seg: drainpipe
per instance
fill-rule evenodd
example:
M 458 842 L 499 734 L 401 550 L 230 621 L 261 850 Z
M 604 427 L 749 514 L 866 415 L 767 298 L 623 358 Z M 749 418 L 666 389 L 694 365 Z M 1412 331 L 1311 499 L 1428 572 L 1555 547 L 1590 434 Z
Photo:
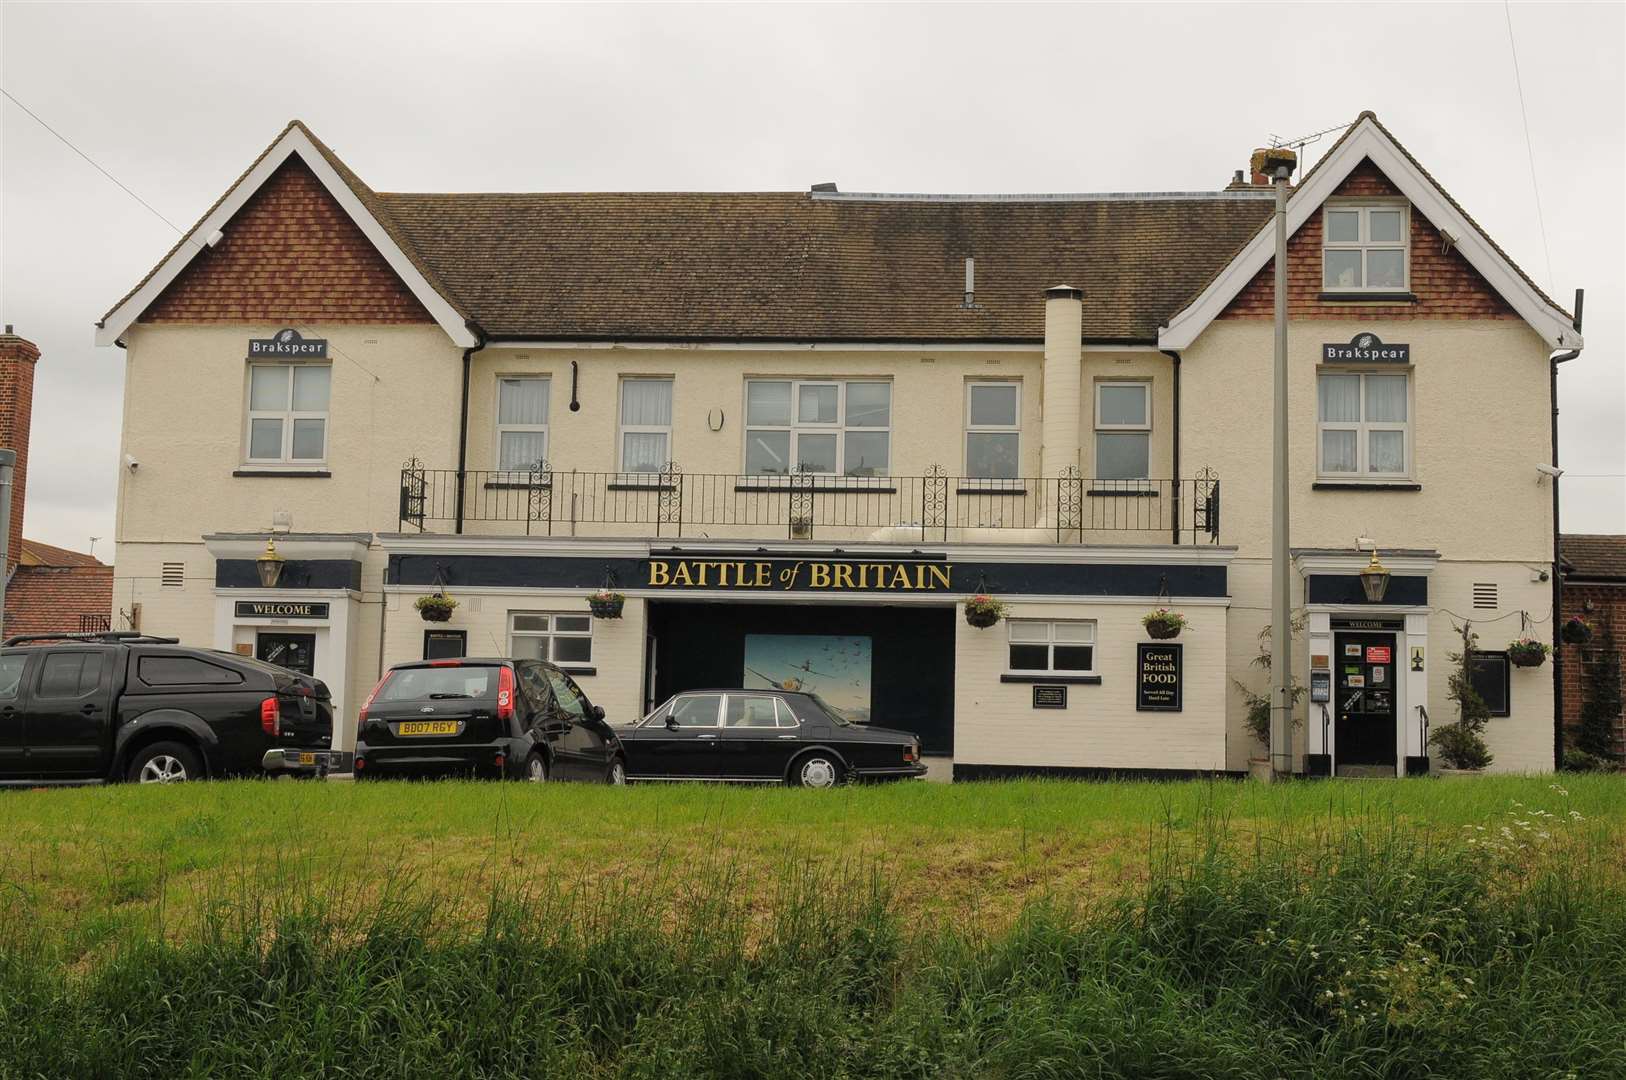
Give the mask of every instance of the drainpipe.
M 1562 641 L 1560 636 L 1562 595 L 1561 583 L 1560 512 L 1559 476 L 1553 475 L 1552 482 L 1553 569 L 1551 574 L 1553 642 L 1554 731 L 1554 769 L 1561 768 L 1564 746 L 1564 706 Z M 1559 463 L 1557 386 L 1559 364 L 1575 359 L 1581 354 L 1578 348 L 1552 355 L 1550 359 L 1551 465 L 1556 469 Z M 1573 327 L 1577 333 L 1581 332 L 1584 302 L 1584 289 L 1577 288 L 1575 296 Z
M 460 535 L 463 531 L 465 507 L 465 488 L 471 371 L 471 356 L 486 347 L 488 337 L 481 327 L 472 320 L 466 320 L 465 325 L 476 337 L 476 343 L 463 351 L 457 475 L 457 488 L 455 496 L 455 521 L 454 532 Z
M 1181 358 L 1178 350 L 1159 350 L 1172 359 L 1172 409 L 1173 413 L 1172 450 L 1172 475 L 1174 490 L 1174 517 L 1171 542 L 1177 546 L 1180 542 L 1181 531 L 1180 508 L 1181 482 L 1180 457 L 1181 390 Z M 1193 495 L 1193 513 L 1195 516 L 1195 489 Z

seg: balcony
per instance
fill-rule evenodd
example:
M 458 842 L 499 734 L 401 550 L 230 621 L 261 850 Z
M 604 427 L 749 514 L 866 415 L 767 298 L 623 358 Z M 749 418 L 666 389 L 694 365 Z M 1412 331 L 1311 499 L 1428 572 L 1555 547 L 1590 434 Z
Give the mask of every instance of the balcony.
M 689 474 L 670 464 L 661 472 L 635 473 L 556 471 L 543 462 L 528 471 L 468 471 L 460 482 L 457 470 L 429 469 L 414 460 L 401 469 L 398 529 L 403 532 L 473 532 L 491 535 L 825 540 L 830 541 L 1016 543 L 1217 543 L 1219 538 L 1219 482 L 1209 469 L 1192 479 L 1100 480 L 1073 475 L 1020 479 L 955 478 L 936 468 L 920 476 L 882 476 Z

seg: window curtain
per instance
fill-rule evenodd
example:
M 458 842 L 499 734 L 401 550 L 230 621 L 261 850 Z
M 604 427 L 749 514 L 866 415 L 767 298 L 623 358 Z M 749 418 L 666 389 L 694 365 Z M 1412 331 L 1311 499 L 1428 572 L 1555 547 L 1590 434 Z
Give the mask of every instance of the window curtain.
M 1318 381 L 1318 390 L 1320 417 L 1322 422 L 1340 422 L 1355 423 L 1360 421 L 1360 392 L 1361 380 L 1359 375 L 1322 375 Z
M 549 399 L 549 381 L 545 379 L 502 379 L 499 406 L 498 424 L 503 425 L 543 425 L 547 423 Z
M 622 424 L 630 426 L 670 426 L 672 413 L 672 383 L 668 380 L 639 379 L 624 381 L 622 385 Z
M 1395 375 L 1370 375 L 1365 378 L 1366 410 L 1365 419 L 1369 422 L 1385 422 L 1400 423 L 1406 421 L 1407 403 L 1407 380 L 1405 376 Z

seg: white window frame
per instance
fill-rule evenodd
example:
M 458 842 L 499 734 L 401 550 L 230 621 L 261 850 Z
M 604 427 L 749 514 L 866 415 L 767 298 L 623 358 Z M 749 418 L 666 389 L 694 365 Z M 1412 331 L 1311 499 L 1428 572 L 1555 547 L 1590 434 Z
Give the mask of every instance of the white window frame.
M 630 433 L 664 435 L 666 450 L 661 462 L 662 467 L 675 460 L 673 452 L 673 427 L 671 423 L 664 425 L 649 425 L 629 424 L 623 423 L 625 386 L 629 383 L 643 383 L 656 382 L 668 384 L 669 392 L 669 416 L 675 416 L 675 380 L 673 376 L 650 375 L 622 376 L 618 389 L 617 408 L 617 461 L 619 471 L 631 475 L 659 475 L 643 471 L 634 473 L 627 469 L 625 454 L 625 436 Z
M 1000 481 L 1014 480 L 1022 476 L 1022 441 L 1021 434 L 1022 412 L 1022 382 L 1018 379 L 978 379 L 967 379 L 965 394 L 962 474 L 965 479 L 973 483 L 995 485 Z M 1016 434 L 1016 470 L 1011 477 L 972 477 L 970 473 L 970 451 L 971 435 L 980 433 Z M 1011 387 L 1015 393 L 1013 424 L 974 424 L 972 420 L 972 398 L 976 389 L 988 387 Z
M 1037 619 L 1015 618 L 1007 620 L 1006 675 L 1041 675 L 1063 677 L 1098 676 L 1100 667 L 1100 654 L 1099 627 L 1096 619 Z M 1057 644 L 1064 646 L 1088 646 L 1091 650 L 1091 665 L 1088 670 L 1056 668 L 1054 655 Z M 1010 649 L 1012 645 L 1023 646 L 1045 646 L 1047 650 L 1046 668 L 1017 668 L 1010 665 Z M 1057 641 L 1056 630 L 1057 625 L 1084 627 L 1088 629 L 1088 641 Z M 1016 641 L 1010 635 L 1018 627 L 1044 627 L 1045 641 Z
M 1145 433 L 1147 442 L 1147 475 L 1143 477 L 1107 478 L 1101 476 L 1100 446 L 1098 437 L 1092 448 L 1094 458 L 1093 479 L 1109 483 L 1127 483 L 1140 484 L 1151 480 L 1153 413 L 1153 384 L 1149 379 L 1101 379 L 1094 384 L 1094 435 L 1113 434 Z M 1145 403 L 1144 422 L 1139 424 L 1106 424 L 1101 417 L 1101 389 L 1109 387 L 1137 387 L 1143 390 Z
M 1413 419 L 1415 415 L 1415 384 L 1412 367 L 1398 365 L 1390 368 L 1351 368 L 1323 366 L 1316 371 L 1316 473 L 1318 482 L 1359 484 L 1371 483 L 1410 482 L 1415 475 Z M 1403 376 L 1406 380 L 1406 422 L 1365 421 L 1366 409 L 1365 380 L 1366 376 Z M 1324 376 L 1359 376 L 1361 380 L 1358 396 L 1362 419 L 1358 421 L 1323 421 L 1320 414 L 1319 381 Z M 1369 461 L 1369 431 L 1399 430 L 1403 432 L 1404 471 L 1392 472 L 1367 472 Z M 1355 431 L 1357 445 L 1356 468 L 1354 472 L 1329 471 L 1326 467 L 1324 449 L 1324 432 L 1329 430 Z
M 763 477 L 791 474 L 746 473 L 751 432 L 760 431 L 785 431 L 790 433 L 789 448 L 790 462 L 800 464 L 799 441 L 802 434 L 836 435 L 835 472 L 809 474 L 859 480 L 869 478 L 844 473 L 846 437 L 850 431 L 868 434 L 878 433 L 886 435 L 888 465 L 885 470 L 873 475 L 883 477 L 893 475 L 892 419 L 896 403 L 893 380 L 885 378 L 860 377 L 799 378 L 775 376 L 750 376 L 745 381 L 742 408 L 744 436 L 742 445 L 741 474 Z M 847 423 L 847 391 L 854 384 L 885 385 L 888 389 L 888 423 L 884 426 L 849 427 Z M 749 392 L 752 383 L 788 383 L 791 388 L 789 424 L 773 425 L 750 423 Z M 836 421 L 829 423 L 800 422 L 798 415 L 801 388 L 812 386 L 834 386 L 838 388 Z
M 332 433 L 332 364 L 280 361 L 250 361 L 247 365 L 244 396 L 244 415 L 242 461 L 251 466 L 319 469 L 326 466 Z M 321 412 L 293 410 L 293 371 L 298 368 L 322 368 L 328 372 L 329 407 Z M 288 410 L 252 410 L 253 377 L 255 368 L 276 368 L 285 371 L 288 382 Z M 318 458 L 292 458 L 294 420 L 319 419 L 323 421 L 323 454 Z M 282 421 L 281 455 L 275 457 L 252 457 L 252 428 L 254 419 L 277 419 Z
M 594 667 L 593 632 L 593 618 L 585 612 L 561 611 L 510 610 L 507 617 L 508 653 L 511 657 L 518 655 L 513 645 L 517 638 L 546 639 L 548 643 L 540 659 L 567 672 L 580 672 Z M 565 661 L 552 659 L 554 638 L 566 638 L 587 639 L 589 643 L 589 654 L 587 660 L 573 660 Z M 587 627 L 586 631 L 559 631 L 554 621 L 559 616 L 587 618 Z M 515 622 L 518 617 L 545 617 L 549 619 L 547 631 L 516 629 Z
M 1409 203 L 1398 201 L 1342 202 L 1329 199 L 1322 207 L 1323 265 L 1320 284 L 1322 292 L 1356 295 L 1364 293 L 1387 294 L 1410 291 L 1410 244 L 1411 228 Z M 1398 247 L 1402 254 L 1402 283 L 1398 285 L 1369 286 L 1368 257 L 1371 250 L 1392 250 Z M 1340 286 L 1327 284 L 1326 257 L 1329 251 L 1359 251 L 1361 255 L 1361 286 Z M 1398 241 L 1375 241 L 1371 239 L 1370 216 L 1372 211 L 1401 212 L 1401 235 Z M 1357 241 L 1331 241 L 1327 214 L 1356 212 L 1359 216 Z
M 493 412 L 493 446 L 492 467 L 496 471 L 515 476 L 526 476 L 530 470 L 503 469 L 502 450 L 503 435 L 507 432 L 540 432 L 543 437 L 542 461 L 547 461 L 551 440 L 550 425 L 546 420 L 541 424 L 504 424 L 500 422 L 503 385 L 506 380 L 540 380 L 548 383 L 548 416 L 552 416 L 551 373 L 523 372 L 509 372 L 496 375 L 494 385 Z

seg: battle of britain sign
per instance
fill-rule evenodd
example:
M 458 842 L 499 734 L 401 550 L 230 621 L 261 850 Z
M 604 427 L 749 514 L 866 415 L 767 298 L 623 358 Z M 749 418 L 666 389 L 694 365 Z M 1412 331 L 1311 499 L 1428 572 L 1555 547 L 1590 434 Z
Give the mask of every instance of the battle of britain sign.
M 932 562 L 777 558 L 745 560 L 723 559 L 651 559 L 647 565 L 647 579 L 640 584 L 650 588 L 711 588 L 753 590 L 780 590 L 945 591 L 951 589 L 951 564 Z
M 285 358 L 326 359 L 328 350 L 327 339 L 305 339 L 295 329 L 284 329 L 269 339 L 249 339 L 248 359 L 271 358 Z
M 1323 345 L 1322 361 L 1329 363 L 1410 363 L 1410 344 L 1385 344 L 1373 333 L 1358 333 L 1348 344 L 1328 343 Z

